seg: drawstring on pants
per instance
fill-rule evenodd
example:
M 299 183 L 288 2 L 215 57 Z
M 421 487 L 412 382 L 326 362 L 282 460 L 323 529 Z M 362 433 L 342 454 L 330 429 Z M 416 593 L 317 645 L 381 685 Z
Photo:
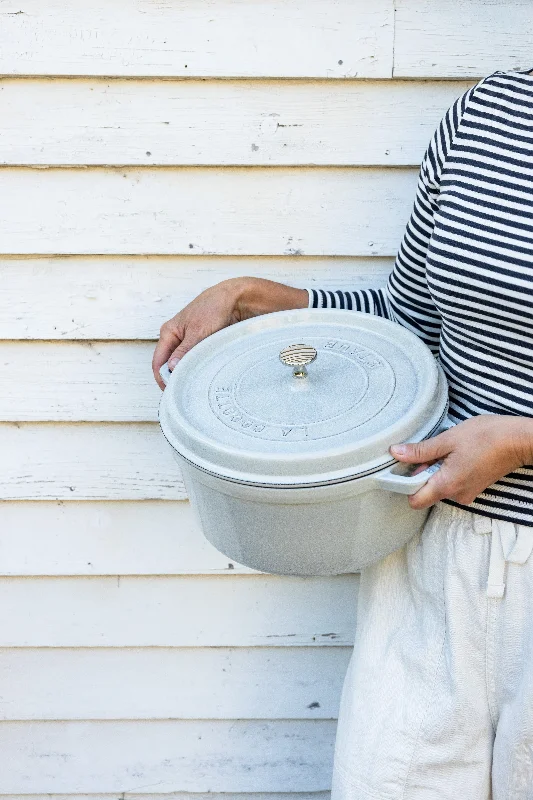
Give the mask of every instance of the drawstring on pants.
M 492 533 L 490 552 L 489 569 L 487 584 L 487 597 L 492 598 L 503 598 L 505 591 L 506 567 L 507 563 L 512 563 L 522 565 L 526 563 L 533 551 L 533 526 L 526 526 L 479 515 L 475 515 L 474 526 L 476 533 Z

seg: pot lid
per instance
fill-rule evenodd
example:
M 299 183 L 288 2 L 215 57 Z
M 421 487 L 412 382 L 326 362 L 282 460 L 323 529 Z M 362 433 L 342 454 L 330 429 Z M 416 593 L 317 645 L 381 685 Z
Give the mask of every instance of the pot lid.
M 173 371 L 160 403 L 160 422 L 164 434 L 175 450 L 198 467 L 230 479 L 266 485 L 301 485 L 329 482 L 371 471 L 394 461 L 387 449 L 394 443 L 424 438 L 437 426 L 446 408 L 446 388 L 436 361 L 428 348 L 415 334 L 387 320 L 359 312 L 321 309 L 302 309 L 272 313 L 235 324 L 204 339 L 184 356 Z

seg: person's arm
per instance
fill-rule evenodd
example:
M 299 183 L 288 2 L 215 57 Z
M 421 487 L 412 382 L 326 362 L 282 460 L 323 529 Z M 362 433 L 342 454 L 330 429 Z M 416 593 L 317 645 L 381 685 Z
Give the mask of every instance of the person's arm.
M 422 162 L 414 208 L 403 238 L 393 271 L 385 289 L 334 292 L 321 289 L 299 289 L 276 282 L 259 278 L 247 277 L 225 280 L 206 290 L 162 326 L 152 365 L 155 378 L 162 390 L 164 386 L 159 374 L 159 368 L 167 361 L 171 370 L 185 353 L 205 337 L 226 326 L 247 318 L 275 311 L 297 308 L 340 308 L 363 311 L 385 317 L 401 324 L 418 334 L 436 353 L 438 349 L 441 319 L 429 293 L 426 278 L 426 262 L 440 186 L 440 179 L 446 155 L 472 91 L 470 90 L 457 100 L 443 118 L 432 139 Z
M 196 344 L 211 334 L 229 325 L 248 318 L 273 312 L 308 307 L 308 291 L 265 279 L 250 277 L 243 277 L 223 281 L 204 291 L 161 327 L 160 338 L 155 350 L 152 363 L 154 377 L 160 388 L 164 390 L 164 384 L 159 374 L 160 367 L 167 362 L 171 371 L 184 354 Z
M 433 136 L 422 161 L 414 205 L 392 272 L 385 287 L 377 289 L 343 290 L 332 290 L 308 288 L 308 308 L 336 308 L 360 311 L 387 318 L 402 325 L 417 334 L 434 352 L 438 353 L 441 321 L 440 314 L 433 301 L 426 281 L 426 265 L 430 240 L 434 225 L 434 215 L 437 210 L 442 171 L 449 148 L 471 96 L 475 86 L 455 101 L 442 119 Z

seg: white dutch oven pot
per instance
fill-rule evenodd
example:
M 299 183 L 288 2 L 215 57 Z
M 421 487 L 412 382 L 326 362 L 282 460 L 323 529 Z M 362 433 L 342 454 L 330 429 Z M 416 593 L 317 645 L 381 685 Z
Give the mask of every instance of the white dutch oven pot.
M 180 465 L 188 494 L 207 539 L 229 558 L 262 571 L 282 574 L 323 575 L 354 572 L 403 546 L 423 526 L 428 510 L 411 510 L 407 498 L 427 482 L 435 467 L 411 477 L 389 454 L 390 444 L 421 440 L 436 434 L 447 413 L 447 387 L 444 375 L 428 348 L 413 333 L 387 320 L 353 311 L 303 309 L 269 314 L 232 325 L 204 339 L 183 357 L 171 374 L 165 365 L 160 372 L 167 383 L 159 411 L 160 425 Z

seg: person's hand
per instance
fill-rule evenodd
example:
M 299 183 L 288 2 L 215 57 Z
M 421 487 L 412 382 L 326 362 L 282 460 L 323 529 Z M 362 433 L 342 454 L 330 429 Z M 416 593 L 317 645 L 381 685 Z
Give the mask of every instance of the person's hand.
M 417 443 L 392 446 L 389 451 L 400 462 L 420 465 L 417 472 L 442 459 L 443 465 L 429 480 L 426 485 L 409 497 L 410 506 L 415 509 L 426 508 L 443 499 L 450 499 L 467 506 L 485 489 L 501 478 L 519 467 L 533 462 L 533 419 L 525 417 L 487 414 L 471 418 L 430 439 Z
M 161 389 L 165 388 L 159 373 L 160 367 L 167 362 L 171 371 L 182 357 L 196 344 L 213 333 L 227 326 L 250 317 L 279 310 L 307 307 L 308 295 L 306 290 L 298 289 L 265 279 L 253 278 L 236 278 L 221 282 L 205 290 L 171 319 L 162 325 L 159 340 L 153 356 L 152 367 L 155 379 Z
M 159 373 L 160 366 L 167 362 L 171 371 L 181 358 L 197 343 L 216 331 L 241 319 L 238 306 L 239 287 L 230 280 L 216 285 L 204 291 L 172 318 L 163 324 L 160 331 L 160 337 L 153 356 L 152 367 L 155 378 L 160 388 L 164 390 L 164 384 Z

